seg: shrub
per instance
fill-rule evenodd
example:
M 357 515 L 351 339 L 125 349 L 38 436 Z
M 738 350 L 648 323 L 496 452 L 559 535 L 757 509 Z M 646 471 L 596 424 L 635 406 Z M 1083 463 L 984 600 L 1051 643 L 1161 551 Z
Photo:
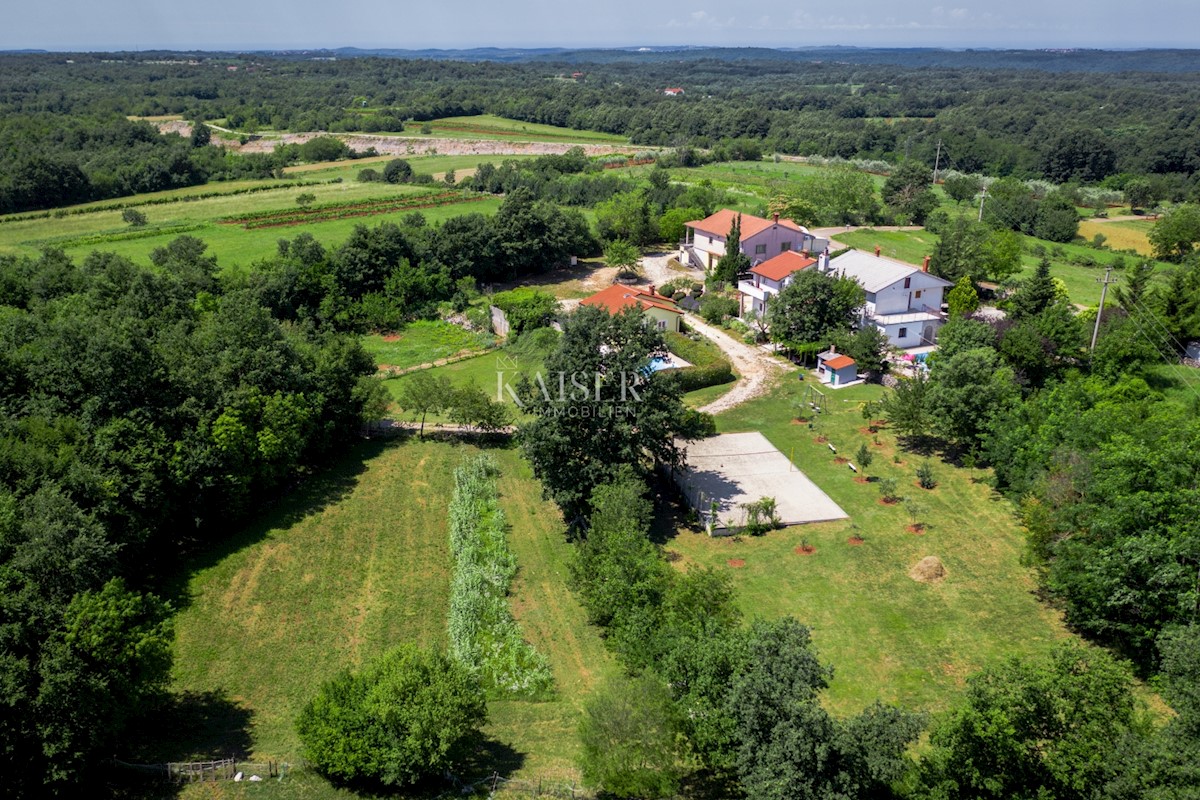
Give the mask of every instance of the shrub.
M 552 676 L 545 658 L 524 640 L 506 600 L 516 571 L 515 557 L 507 544 L 507 521 L 499 504 L 494 478 L 498 471 L 494 461 L 485 455 L 465 461 L 455 472 L 455 490 L 449 506 L 451 553 L 455 564 L 451 581 L 449 624 L 450 652 L 458 662 L 478 677 L 485 689 L 498 696 L 544 696 L 552 687 Z
M 144 213 L 132 208 L 126 208 L 122 213 L 122 220 L 133 227 L 140 227 L 147 224 L 147 219 Z
M 928 461 L 921 463 L 916 472 L 919 484 L 921 488 L 929 490 L 935 488 L 937 484 L 932 467 Z
M 725 297 L 715 293 L 708 293 L 700 300 L 700 315 L 711 324 L 720 324 L 726 317 L 735 313 L 737 309 L 737 302 L 731 298 Z
M 614 678 L 589 699 L 580 728 L 582 746 L 581 769 L 585 781 L 590 785 L 602 788 L 606 794 L 620 798 L 657 798 L 671 796 L 678 790 L 679 780 L 670 697 L 665 687 L 647 675 L 639 678 Z
M 501 309 L 505 314 L 510 326 L 510 333 L 516 335 L 535 329 L 549 326 L 558 310 L 558 302 L 553 295 L 528 287 L 522 287 L 513 290 L 499 293 L 491 297 L 491 304 Z
M 356 673 L 345 671 L 324 685 L 302 711 L 296 723 L 305 759 L 318 771 L 335 782 L 365 782 L 394 787 L 412 784 L 450 768 L 463 746 L 486 720 L 486 701 L 483 693 L 468 671 L 443 654 L 424 651 L 408 644 L 387 652 Z
M 761 535 L 771 530 L 779 528 L 782 524 L 777 512 L 777 501 L 772 497 L 763 497 L 756 501 L 746 503 L 741 506 L 745 513 L 745 519 L 744 532 L 753 535 Z
M 865 442 L 860 445 L 854 456 L 860 468 L 865 469 L 869 467 L 874 459 L 874 454 Z
M 376 170 L 372 168 L 364 168 L 358 172 L 356 179 L 360 182 L 378 182 L 383 180 L 383 176 Z
M 878 483 L 880 493 L 882 498 L 885 502 L 892 503 L 899 499 L 897 491 L 898 487 L 897 479 L 888 477 L 890 478 L 881 478 Z

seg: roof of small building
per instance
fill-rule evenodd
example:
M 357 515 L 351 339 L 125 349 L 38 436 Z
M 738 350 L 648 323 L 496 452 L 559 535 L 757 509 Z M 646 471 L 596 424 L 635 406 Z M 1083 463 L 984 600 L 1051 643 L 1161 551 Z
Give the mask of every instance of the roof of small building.
M 721 237 L 727 237 L 732 228 L 733 222 L 740 213 L 730 209 L 722 209 L 704 219 L 684 223 L 688 227 Z M 788 219 L 769 220 L 742 212 L 741 217 L 740 240 L 744 241 L 777 224 L 781 226 L 797 232 L 808 233 L 807 229 Z
M 775 281 L 779 281 L 794 273 L 816 264 L 817 260 L 796 251 L 786 251 L 751 268 L 750 272 Z
M 926 276 L 931 282 L 945 286 L 954 286 L 951 282 L 925 272 L 918 268 L 898 260 L 858 250 L 851 250 L 829 261 L 829 269 L 832 274 L 840 274 L 857 279 L 867 292 L 878 292 L 906 278 L 918 274 Z
M 603 308 L 614 314 L 631 307 L 638 307 L 643 309 L 656 308 L 673 313 L 679 314 L 683 313 L 671 299 L 653 292 L 647 288 L 615 284 L 581 301 L 581 304 Z
M 849 357 L 844 355 L 838 355 L 825 361 L 825 365 L 829 368 L 836 370 L 844 368 L 844 367 L 856 365 L 855 361 Z

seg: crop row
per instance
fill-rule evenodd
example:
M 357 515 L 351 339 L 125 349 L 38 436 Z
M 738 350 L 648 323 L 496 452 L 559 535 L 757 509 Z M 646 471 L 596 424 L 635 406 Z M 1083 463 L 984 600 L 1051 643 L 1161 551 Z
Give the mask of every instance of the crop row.
M 553 689 L 553 679 L 547 660 L 524 640 L 509 607 L 507 599 L 516 570 L 516 559 L 507 542 L 507 521 L 499 505 L 495 479 L 499 469 L 488 455 L 465 460 L 455 471 L 455 490 L 449 506 L 451 555 L 453 560 L 448 627 L 451 655 L 468 669 L 476 673 L 485 689 L 493 697 L 544 697 Z
M 436 193 L 372 199 L 350 203 L 332 203 L 301 209 L 286 209 L 258 212 L 220 218 L 218 222 L 229 224 L 239 224 L 248 229 L 264 228 L 326 221 L 432 207 L 462 202 L 485 199 L 486 195 L 469 195 L 459 192 Z

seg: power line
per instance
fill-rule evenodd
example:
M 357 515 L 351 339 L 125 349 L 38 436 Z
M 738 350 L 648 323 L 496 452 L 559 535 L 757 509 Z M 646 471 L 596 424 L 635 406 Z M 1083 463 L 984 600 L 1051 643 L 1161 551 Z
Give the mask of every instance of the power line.
M 1129 314 L 1128 319 L 1133 322 L 1138 331 L 1153 348 L 1164 361 L 1174 375 L 1185 388 L 1189 390 L 1200 400 L 1200 389 L 1189 383 L 1187 375 L 1177 363 L 1165 355 L 1161 350 L 1162 342 L 1156 342 L 1145 330 L 1135 314 Z
M 1098 279 L 1102 284 L 1102 293 L 1097 313 L 1096 321 L 1091 341 L 1090 350 L 1094 352 L 1106 300 L 1107 289 L 1110 283 L 1116 283 L 1116 280 L 1110 279 L 1113 269 L 1111 265 L 1106 268 L 1106 273 L 1103 279 Z

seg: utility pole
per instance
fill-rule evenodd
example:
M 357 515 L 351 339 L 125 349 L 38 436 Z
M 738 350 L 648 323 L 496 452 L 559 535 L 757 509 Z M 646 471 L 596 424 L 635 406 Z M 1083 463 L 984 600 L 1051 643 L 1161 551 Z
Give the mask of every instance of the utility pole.
M 1118 280 L 1111 279 L 1112 267 L 1108 266 L 1104 278 L 1096 280 L 1102 283 L 1102 293 L 1093 334 L 1091 341 L 1090 350 L 1094 352 L 1097 339 L 1106 298 L 1107 288 L 1110 283 L 1116 283 Z
M 984 202 L 986 198 L 986 191 L 987 187 L 984 186 L 981 193 L 979 210 L 978 215 L 978 221 L 982 221 L 983 210 L 984 206 Z
M 933 182 L 936 186 L 940 162 L 940 152 L 942 145 L 942 140 L 939 139 L 937 146 L 937 152 L 935 158 L 935 165 L 933 173 Z

